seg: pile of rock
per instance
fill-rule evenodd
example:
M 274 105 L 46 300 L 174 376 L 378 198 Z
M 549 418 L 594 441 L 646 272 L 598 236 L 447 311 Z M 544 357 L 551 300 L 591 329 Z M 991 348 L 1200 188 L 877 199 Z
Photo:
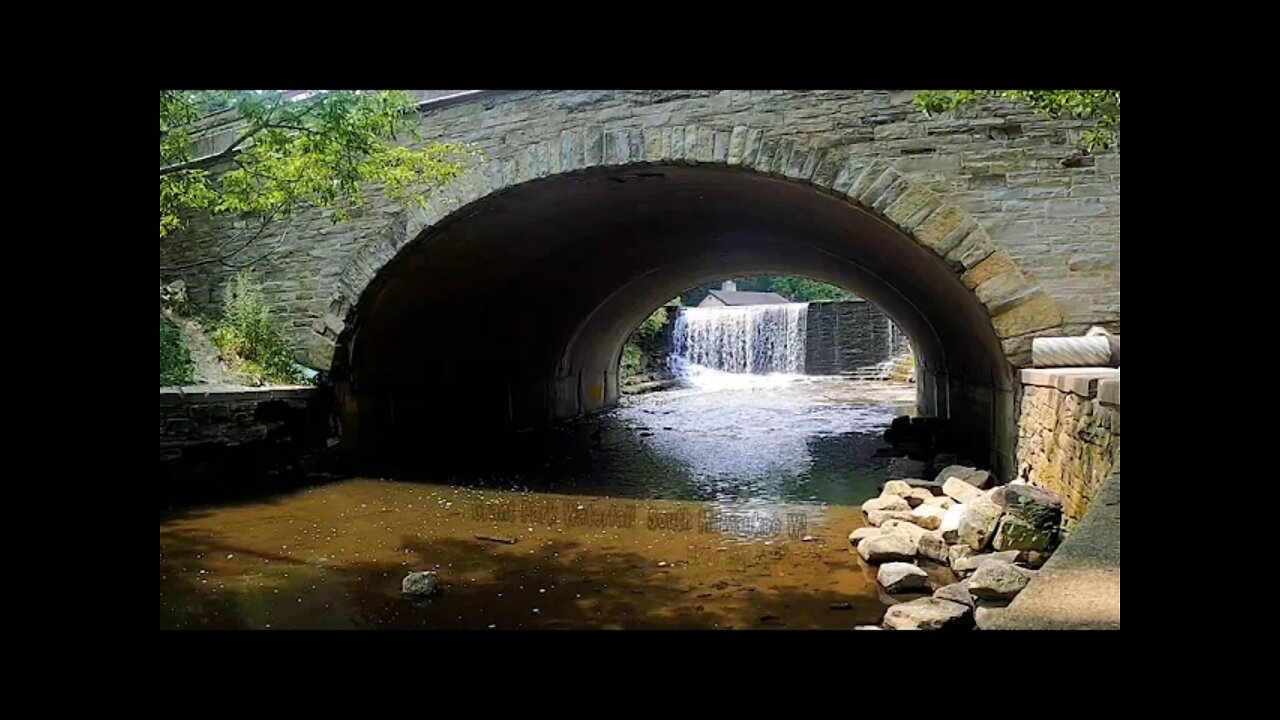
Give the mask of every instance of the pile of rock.
M 862 504 L 870 527 L 856 528 L 848 537 L 861 559 L 878 566 L 877 581 L 889 593 L 922 593 L 931 590 L 928 574 L 916 564 L 920 559 L 949 567 L 963 581 L 935 589 L 932 595 L 890 606 L 882 625 L 890 629 L 932 629 L 983 626 L 987 618 L 1019 593 L 1056 545 L 1062 514 L 1061 500 L 1052 493 L 1018 482 L 996 488 L 990 473 L 961 465 L 944 468 L 935 481 L 897 480 L 886 483 L 880 496 Z

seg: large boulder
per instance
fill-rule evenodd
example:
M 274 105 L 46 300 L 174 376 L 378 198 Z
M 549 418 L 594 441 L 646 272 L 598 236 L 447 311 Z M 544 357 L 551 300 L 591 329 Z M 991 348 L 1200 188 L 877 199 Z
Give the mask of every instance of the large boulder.
M 987 471 L 960 465 L 952 465 L 942 469 L 938 474 L 938 479 L 945 481 L 951 477 L 959 478 L 977 489 L 985 489 L 994 485 L 994 477 Z
M 944 517 L 947 511 L 935 506 L 921 505 L 911 511 L 911 514 L 916 524 L 928 530 L 936 530 L 940 528 Z
M 958 573 L 966 573 L 975 571 L 985 563 L 995 561 L 1010 564 L 1017 560 L 1019 553 L 1015 551 L 1003 551 L 994 553 L 980 554 L 958 555 L 950 556 L 952 570 Z M 962 545 L 951 547 L 952 552 L 958 547 L 969 547 Z
M 983 497 L 983 492 L 979 489 L 969 484 L 958 478 L 949 478 L 943 484 L 943 491 L 945 495 L 960 503 L 967 503 L 975 501 Z
M 419 572 L 411 572 L 402 579 L 402 592 L 407 595 L 418 596 L 430 596 L 440 592 L 437 573 L 430 571 L 423 571 Z
M 1056 527 L 1046 528 L 1038 527 L 1010 514 L 1005 514 L 1000 520 L 992 542 L 992 547 L 997 551 L 1010 550 L 1044 551 L 1049 549 L 1053 544 L 1056 534 Z
M 927 532 L 920 536 L 917 546 L 919 555 L 944 565 L 949 563 L 948 546 L 940 531 Z
M 867 520 L 870 525 L 878 527 L 888 520 L 900 520 L 908 522 L 913 522 L 914 518 L 909 511 L 893 511 L 871 510 L 866 513 Z
M 926 597 L 894 605 L 888 609 L 882 623 L 884 627 L 896 630 L 968 629 L 972 624 L 972 617 L 970 609 L 961 604 L 933 597 Z
M 913 564 L 902 562 L 889 562 L 880 566 L 877 575 L 877 580 L 889 593 L 896 593 L 928 590 L 928 576 L 926 572 Z
M 906 512 L 910 511 L 911 507 L 905 498 L 897 495 L 890 494 L 865 501 L 860 508 L 866 513 L 873 511 L 899 511 Z
M 959 541 L 967 544 L 975 550 L 979 551 L 985 548 L 993 535 L 1003 511 L 1001 507 L 984 497 L 964 504 L 964 511 L 957 531 Z
M 880 563 L 910 560 L 915 556 L 917 548 L 915 543 L 906 535 L 892 532 L 887 532 L 879 535 L 862 539 L 857 545 L 857 551 L 864 561 L 871 563 Z
M 992 495 L 992 500 L 1003 508 L 1007 514 L 1016 517 L 1034 527 L 1046 529 L 1058 528 L 1062 517 L 1062 502 L 1060 497 L 1055 493 L 1025 484 L 1006 485 L 996 489 Z
M 1027 573 L 1007 562 L 988 560 L 980 565 L 969 580 L 969 592 L 976 598 L 988 600 L 1011 600 L 1026 586 L 1030 579 Z
M 932 597 L 960 604 L 971 609 L 975 607 L 975 599 L 969 591 L 969 580 L 965 580 L 960 582 L 944 586 L 940 588 L 933 593 Z
M 848 537 L 850 544 L 856 547 L 859 542 L 865 538 L 872 537 L 883 534 L 884 530 L 876 527 L 860 527 L 852 531 Z

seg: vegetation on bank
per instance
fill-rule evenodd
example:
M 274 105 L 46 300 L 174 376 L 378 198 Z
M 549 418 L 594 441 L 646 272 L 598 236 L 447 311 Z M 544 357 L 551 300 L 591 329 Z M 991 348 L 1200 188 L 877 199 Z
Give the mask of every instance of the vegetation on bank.
M 206 382 L 231 382 L 253 386 L 272 384 L 295 384 L 305 382 L 301 369 L 293 360 L 291 343 L 270 310 L 261 285 L 246 269 L 237 274 L 227 285 L 221 315 L 215 318 L 197 317 L 189 312 L 183 292 L 162 292 L 161 325 L 161 387 Z M 216 348 L 205 352 L 211 358 L 201 364 L 192 360 L 191 341 Z M 182 325 L 188 330 L 185 338 Z
M 666 350 L 664 342 L 666 327 L 673 319 L 664 307 L 656 310 L 638 326 L 624 346 L 620 364 L 620 378 L 624 380 L 641 374 L 659 369 L 651 366 L 648 358 L 665 356 Z
M 292 358 L 292 346 L 272 318 L 259 286 L 244 272 L 229 283 L 221 318 L 190 318 L 181 293 L 166 292 L 182 283 L 165 284 L 183 270 L 212 263 L 242 271 L 267 257 L 283 244 L 298 210 L 309 207 L 332 209 L 332 222 L 347 221 L 364 202 L 362 192 L 368 184 L 378 184 L 383 195 L 403 203 L 426 204 L 429 193 L 463 174 L 465 160 L 477 154 L 464 145 L 423 141 L 418 132 L 417 101 L 403 91 L 232 91 L 160 90 L 160 236 L 162 244 L 182 241 L 178 232 L 194 214 L 234 214 L 239 229 L 222 237 L 215 250 L 192 262 L 161 268 L 161 386 L 196 382 L 295 383 L 303 379 Z M 231 143 L 220 149 L 199 149 L 206 118 L 226 110 Z M 218 347 L 215 361 L 209 340 Z M 193 364 L 191 344 L 198 346 Z
M 194 379 L 194 364 L 189 350 L 178 328 L 173 322 L 162 316 L 160 320 L 160 387 L 190 384 Z

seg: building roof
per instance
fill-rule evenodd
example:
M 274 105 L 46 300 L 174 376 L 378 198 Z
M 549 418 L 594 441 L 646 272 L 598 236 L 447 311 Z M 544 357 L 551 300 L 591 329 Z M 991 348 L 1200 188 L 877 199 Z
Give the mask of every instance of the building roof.
M 731 291 L 721 290 L 710 290 L 707 298 L 714 298 L 724 305 L 733 306 L 779 304 L 786 304 L 791 302 L 777 293 L 766 292 Z M 702 304 L 708 304 L 705 298 Z

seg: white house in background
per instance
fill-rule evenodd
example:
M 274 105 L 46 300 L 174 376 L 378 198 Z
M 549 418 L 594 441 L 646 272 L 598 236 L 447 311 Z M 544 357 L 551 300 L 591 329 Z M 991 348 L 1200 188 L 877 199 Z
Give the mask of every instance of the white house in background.
M 785 304 L 791 302 L 777 293 L 769 292 L 755 292 L 737 291 L 735 281 L 724 281 L 720 290 L 713 290 L 699 303 L 698 307 L 716 307 Z

